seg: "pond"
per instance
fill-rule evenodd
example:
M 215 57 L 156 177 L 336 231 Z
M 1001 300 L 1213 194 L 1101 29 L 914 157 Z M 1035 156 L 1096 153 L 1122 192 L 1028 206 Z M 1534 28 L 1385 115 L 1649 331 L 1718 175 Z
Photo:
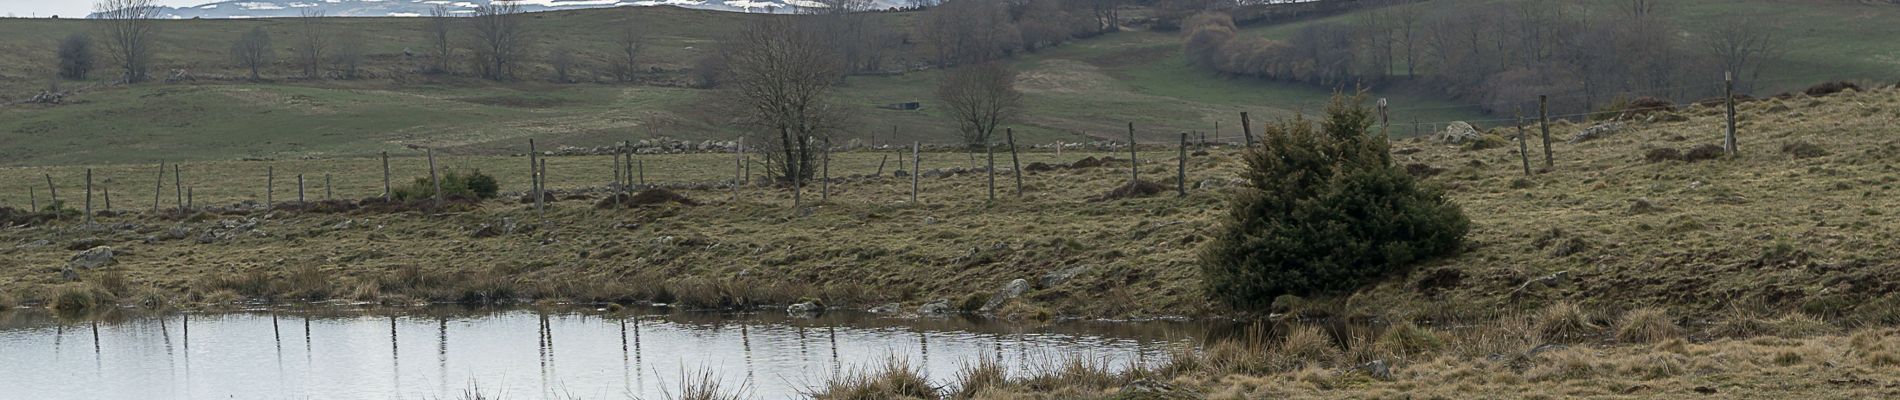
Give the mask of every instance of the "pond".
M 823 385 L 830 377 L 880 368 L 892 360 L 902 361 L 940 385 L 949 385 L 963 366 L 987 358 L 1002 362 L 1013 375 L 1024 375 L 1077 356 L 1118 367 L 1164 361 L 1171 350 L 1223 334 L 1227 327 L 1201 322 L 1096 322 L 1012 323 L 968 318 L 924 319 L 889 318 L 858 312 L 831 312 L 815 317 L 790 317 L 778 312 L 705 313 L 652 309 L 611 312 L 589 309 L 472 309 L 434 307 L 403 309 L 311 308 L 227 313 L 151 314 L 114 311 L 103 317 L 67 320 L 40 310 L 0 311 L 0 399 L 207 398 L 270 399 L 460 399 L 475 390 L 489 398 L 663 399 L 677 393 L 683 381 L 709 375 L 727 389 L 742 387 L 747 398 L 789 398 Z

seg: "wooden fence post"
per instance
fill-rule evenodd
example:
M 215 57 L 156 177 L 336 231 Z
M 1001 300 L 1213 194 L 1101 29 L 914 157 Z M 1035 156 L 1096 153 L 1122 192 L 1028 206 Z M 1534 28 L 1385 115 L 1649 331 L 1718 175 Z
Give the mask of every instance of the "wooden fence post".
M 911 183 L 911 202 L 918 205 L 919 178 L 921 174 L 920 165 L 920 142 L 913 142 L 912 162 Z
M 164 165 L 162 160 L 158 165 L 158 173 L 155 183 L 155 187 L 153 205 L 153 213 L 156 214 L 160 212 L 160 201 L 162 193 L 162 189 Z
M 889 154 L 883 154 L 877 171 L 873 176 L 881 177 L 886 165 L 888 162 Z
M 533 198 L 534 205 L 537 213 L 543 213 L 543 186 L 538 153 L 534 139 L 528 139 L 530 149 L 529 153 L 530 167 L 531 186 L 529 195 Z
M 298 203 L 300 206 L 306 203 L 305 188 L 305 184 L 304 175 L 300 173 L 297 175 L 298 189 Z
M 109 184 L 110 182 L 110 178 L 108 178 L 105 183 L 101 185 L 101 188 L 103 193 L 105 210 L 109 212 L 113 209 L 111 203 L 110 188 Z
M 392 199 L 393 191 L 391 183 L 391 176 L 387 151 L 383 151 L 381 154 L 381 158 L 383 170 L 383 175 L 384 191 L 382 195 L 383 200 L 387 202 Z
M 1523 169 L 1526 176 L 1532 175 L 1528 153 L 1528 139 L 1524 125 L 1524 119 L 1520 110 L 1517 114 L 1517 129 L 1518 133 L 1517 137 L 1520 147 L 1520 157 L 1522 161 Z
M 1550 132 L 1547 95 L 1539 95 L 1540 124 L 1543 148 L 1546 161 L 1546 168 L 1554 168 L 1554 157 L 1552 148 Z
M 829 169 L 830 155 L 832 150 L 828 135 L 822 142 L 824 147 L 823 151 L 821 171 L 823 183 L 821 189 L 821 202 L 828 202 L 829 188 L 830 184 L 829 177 Z
M 331 174 L 326 173 L 324 182 L 325 196 L 325 201 L 329 201 L 333 200 L 332 185 Z
M 1180 135 L 1179 158 L 1179 162 L 1177 170 L 1177 189 L 1178 195 L 1184 197 L 1187 195 L 1186 188 L 1186 183 L 1185 170 L 1187 166 L 1187 150 L 1188 136 L 1185 132 Z
M 1139 180 L 1139 172 L 1137 154 L 1137 150 L 1134 125 L 1132 122 L 1128 124 L 1129 139 L 1130 141 L 1129 145 L 1131 170 L 1131 177 L 1130 186 L 1133 187 Z
M 185 209 L 190 210 L 195 210 L 195 204 L 193 194 L 193 187 L 186 187 L 185 190 L 186 196 Z
M 995 198 L 995 153 L 995 147 L 990 137 L 985 137 L 984 144 L 986 151 L 986 166 L 988 201 L 994 204 Z M 989 134 L 993 135 L 993 131 Z
M 534 170 L 534 174 L 536 178 L 537 186 L 535 197 L 535 204 L 537 215 L 545 220 L 545 198 L 548 192 L 546 188 L 546 158 L 541 158 L 538 165 Z
M 267 166 L 267 183 L 266 200 L 265 205 L 267 210 L 274 209 L 274 166 Z
M 638 185 L 644 189 L 647 185 L 647 182 L 644 176 L 644 158 L 639 158 L 634 158 L 637 168 Z
M 1018 153 L 1013 137 L 1013 128 L 1006 128 L 1006 138 L 1011 156 L 1013 174 L 1015 179 L 1015 190 L 1017 198 L 1023 195 L 1023 188 L 1022 169 L 1019 158 Z
M 37 213 L 43 210 L 38 206 L 37 199 L 36 189 L 29 184 L 29 204 L 32 209 L 31 212 Z
M 787 164 L 786 173 L 792 185 L 794 200 L 794 209 L 793 216 L 799 216 L 799 207 L 802 207 L 802 182 L 803 174 L 807 172 L 808 153 L 811 137 L 800 137 L 798 146 L 800 151 L 797 153 L 798 160 L 786 159 Z
M 1726 134 L 1724 144 L 1724 148 L 1727 153 L 1732 156 L 1739 152 L 1736 122 L 1736 104 L 1734 94 L 1734 83 L 1732 71 L 1725 73 Z
M 441 187 L 441 183 L 437 171 L 436 163 L 433 154 L 433 149 L 429 147 L 426 151 L 429 167 L 430 177 L 433 187 L 433 209 L 438 210 L 442 207 L 444 198 Z
M 93 219 L 92 200 L 92 181 L 93 171 L 89 167 L 86 171 L 85 188 L 85 217 L 87 225 L 92 225 L 94 221 Z
M 1249 148 L 1254 147 L 1254 139 L 1251 133 L 1250 115 L 1246 112 L 1242 112 L 1241 116 L 1243 127 L 1243 136 L 1245 141 L 1245 145 Z
M 59 201 L 56 188 L 50 174 L 43 174 L 49 190 L 50 205 L 51 204 L 56 207 L 59 207 Z
M 183 198 L 184 194 L 185 194 L 182 185 L 182 171 L 179 164 L 173 164 L 175 197 L 176 195 L 177 205 L 181 207 L 181 214 L 184 210 L 182 208 L 185 202 Z
M 618 149 L 615 149 L 612 154 L 613 158 L 613 178 L 612 183 L 614 187 L 614 192 L 617 193 L 624 186 L 622 179 L 621 158 L 622 155 Z
M 738 201 L 740 188 L 743 183 L 744 153 L 742 138 L 734 148 L 735 156 L 735 175 L 732 187 L 732 202 Z

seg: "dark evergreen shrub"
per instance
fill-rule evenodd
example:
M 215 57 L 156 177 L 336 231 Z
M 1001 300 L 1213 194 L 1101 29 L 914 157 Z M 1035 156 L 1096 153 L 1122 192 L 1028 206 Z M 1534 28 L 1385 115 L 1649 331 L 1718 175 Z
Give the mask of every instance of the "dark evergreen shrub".
M 450 171 L 441 176 L 441 187 L 445 198 L 473 200 L 493 199 L 498 195 L 500 185 L 496 178 L 476 170 L 466 174 Z M 419 177 L 408 187 L 397 187 L 393 194 L 396 200 L 403 201 L 430 199 L 435 195 L 435 185 L 428 177 Z
M 1460 207 L 1446 199 L 1440 189 L 1424 186 L 1390 159 L 1387 142 L 1370 131 L 1375 117 L 1363 104 L 1364 96 L 1337 95 L 1327 109 L 1327 118 L 1318 124 L 1300 117 L 1267 128 L 1261 146 L 1245 155 L 1248 167 L 1242 176 L 1252 183 L 1229 199 L 1230 209 L 1212 240 L 1202 249 L 1202 269 L 1207 291 L 1218 300 L 1241 310 L 1267 310 L 1275 297 L 1351 290 L 1416 262 L 1458 252 L 1470 225 Z

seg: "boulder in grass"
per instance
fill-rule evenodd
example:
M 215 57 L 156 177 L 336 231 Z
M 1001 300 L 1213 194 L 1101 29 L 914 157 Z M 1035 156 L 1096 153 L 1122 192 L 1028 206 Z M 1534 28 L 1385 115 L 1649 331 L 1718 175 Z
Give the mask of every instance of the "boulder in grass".
M 104 246 L 98 246 L 78 253 L 69 260 L 69 267 L 82 270 L 89 269 L 98 268 L 111 265 L 116 263 L 114 249 Z

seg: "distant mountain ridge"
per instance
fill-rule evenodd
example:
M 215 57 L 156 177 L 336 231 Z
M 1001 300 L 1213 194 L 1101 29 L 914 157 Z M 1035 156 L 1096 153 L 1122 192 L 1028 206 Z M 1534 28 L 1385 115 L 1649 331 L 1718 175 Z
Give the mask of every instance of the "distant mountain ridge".
M 319 12 L 326 16 L 349 17 L 417 17 L 429 15 L 436 5 L 446 6 L 452 14 L 470 14 L 479 6 L 493 4 L 513 4 L 528 12 L 640 6 L 674 6 L 696 9 L 737 12 L 770 13 L 790 13 L 803 8 L 821 8 L 823 4 L 810 0 L 232 0 L 185 7 L 161 7 L 157 17 L 167 19 L 216 19 L 297 17 L 306 12 Z M 876 0 L 877 8 L 898 7 L 901 0 Z

